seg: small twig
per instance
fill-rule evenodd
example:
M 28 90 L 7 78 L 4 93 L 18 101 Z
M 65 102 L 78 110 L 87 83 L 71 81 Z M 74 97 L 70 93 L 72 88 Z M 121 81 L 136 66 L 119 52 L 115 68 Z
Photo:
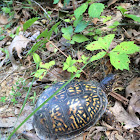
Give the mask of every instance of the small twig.
M 48 42 L 51 44 L 57 49 L 66 57 L 68 57 L 65 53 L 60 50 L 55 44 L 50 41 Z
M 126 105 L 128 105 L 129 100 L 124 97 L 120 95 L 115 92 L 110 92 L 109 95 L 110 95 L 119 101 Z
M 45 13 L 50 19 L 51 21 L 51 17 L 50 16 L 46 11 L 40 4 L 33 0 L 30 0 L 33 2 L 37 4 Z
M 10 76 L 13 72 L 17 70 L 18 69 L 15 69 L 7 75 L 1 82 L 0 80 L 0 84 Z

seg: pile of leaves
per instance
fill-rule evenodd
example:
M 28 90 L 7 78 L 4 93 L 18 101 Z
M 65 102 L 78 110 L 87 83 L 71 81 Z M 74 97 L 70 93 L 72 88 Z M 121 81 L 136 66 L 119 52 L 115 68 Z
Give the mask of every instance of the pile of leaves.
M 109 106 L 109 114 L 104 116 L 106 117 L 99 122 L 102 126 L 93 126 L 86 135 L 86 139 L 132 139 L 134 140 L 140 137 L 139 125 L 140 127 L 140 120 L 139 116 L 140 112 L 140 100 L 139 96 L 140 90 L 140 46 L 139 48 L 140 40 L 140 9 L 139 0 L 130 1 L 124 0 L 122 2 L 118 0 L 95 0 L 97 1 L 89 0 L 70 0 L 58 1 L 60 0 L 40 1 L 27 0 L 25 1 L 17 1 L 11 0 L 7 1 L 3 0 L 0 4 L 2 11 L 0 11 L 0 88 L 1 92 L 0 97 L 0 125 L 2 129 L 0 131 L 0 138 L 6 139 L 15 138 L 22 138 L 22 135 L 12 135 L 15 133 L 20 134 L 24 131 L 32 131 L 32 115 L 36 112 L 32 110 L 41 92 L 51 84 L 62 80 L 66 80 L 76 78 L 82 80 L 96 80 L 99 82 L 110 73 L 117 75 L 117 77 L 112 89 L 108 94 Z M 28 138 L 29 134 L 24 133 L 23 136 Z M 106 121 L 111 119 L 113 121 Z

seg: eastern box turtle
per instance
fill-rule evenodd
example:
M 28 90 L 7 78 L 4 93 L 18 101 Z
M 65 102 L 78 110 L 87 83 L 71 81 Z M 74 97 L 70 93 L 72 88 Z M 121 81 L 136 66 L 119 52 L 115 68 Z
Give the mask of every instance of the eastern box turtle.
M 37 134 L 40 139 L 44 140 L 49 139 L 47 140 L 66 139 L 70 139 L 85 131 L 88 128 L 93 125 L 98 121 L 105 111 L 108 103 L 107 98 L 104 91 L 103 92 L 103 88 L 108 87 L 108 83 L 112 80 L 114 76 L 112 75 L 107 77 L 99 84 L 98 82 L 94 81 L 87 82 L 85 81 L 73 80 L 68 84 L 50 100 L 39 110 L 34 114 L 33 125 Z M 59 82 L 48 88 L 42 93 L 37 102 L 36 107 L 36 108 L 39 106 L 57 90 L 67 81 L 61 81 L 63 82 Z

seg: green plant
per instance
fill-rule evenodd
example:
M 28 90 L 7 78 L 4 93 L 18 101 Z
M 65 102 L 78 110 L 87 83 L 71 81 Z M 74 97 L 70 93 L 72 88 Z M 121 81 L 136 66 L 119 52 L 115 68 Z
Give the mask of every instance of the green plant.
M 120 6 L 118 6 L 117 9 L 119 9 L 124 17 L 130 18 L 134 20 L 135 21 L 140 22 L 140 17 L 139 17 L 135 15 L 125 13 L 125 12 L 129 11 Z
M 6 97 L 4 95 L 2 98 L 1 96 L 0 102 L 5 103 L 6 101 Z
M 114 28 L 113 31 L 116 31 L 117 30 L 117 26 L 121 24 L 117 21 L 116 21 L 112 24 L 114 25 L 112 25 L 107 28 Z
M 19 78 L 17 82 L 12 86 L 12 89 L 10 93 L 11 97 L 8 99 L 12 100 L 10 101 L 14 103 L 13 104 L 19 103 L 18 102 L 18 97 L 20 97 L 22 95 L 20 91 L 21 88 L 25 90 L 26 92 L 27 90 L 27 88 L 25 86 L 25 80 L 23 78 Z
M 34 76 L 40 79 L 42 79 L 50 69 L 54 64 L 55 66 L 55 61 L 50 61 L 49 63 L 45 63 L 41 62 L 41 60 L 38 54 L 34 53 L 33 56 L 34 61 L 37 65 L 37 70 L 38 69 L 34 74 Z M 38 68 L 39 66 L 40 68 L 39 70 Z
M 103 4 L 99 3 L 94 3 L 89 6 L 89 9 L 88 6 L 88 0 L 87 2 L 83 4 L 74 11 L 74 14 L 72 18 L 70 19 L 72 20 L 68 19 L 63 20 L 66 22 L 73 22 L 73 26 L 69 26 L 65 28 L 63 27 L 61 30 L 63 34 L 62 36 L 66 39 L 70 41 L 69 42 L 72 44 L 75 44 L 75 42 L 81 43 L 90 40 L 87 37 L 81 34 L 80 33 L 90 24 L 92 20 L 87 21 L 85 20 L 84 19 L 84 14 L 87 9 L 88 9 L 88 14 L 91 20 L 91 18 L 100 18 L 101 13 L 103 12 L 104 6 Z M 90 31 L 90 34 L 87 35 L 93 34 L 92 35 L 95 33 L 91 32 Z M 96 34 L 95 39 L 97 39 L 97 35 L 99 34 Z
M 125 42 L 120 43 L 120 45 L 118 45 L 113 49 L 110 51 L 109 52 L 109 47 L 111 43 L 114 38 L 115 35 L 113 34 L 109 34 L 111 35 L 108 35 L 104 37 L 101 37 L 97 40 L 99 41 L 95 41 L 87 45 L 86 49 L 91 50 L 89 51 L 101 50 L 101 52 L 100 52 L 96 55 L 98 58 L 98 59 L 103 57 L 107 55 L 110 57 L 110 61 L 113 66 L 117 69 L 123 70 L 124 69 L 130 70 L 129 69 L 129 62 L 130 64 L 129 56 L 127 55 L 132 54 L 136 52 L 139 52 L 140 50 L 140 48 L 139 47 L 135 45 L 133 41 Z M 91 61 L 95 60 L 96 57 L 94 56 L 93 55 L 90 59 Z
M 104 19 L 103 22 L 104 23 L 105 23 L 110 20 L 111 20 L 112 16 L 102 16 L 100 17 Z
M 28 98 L 32 100 L 32 104 L 34 105 L 36 100 L 36 92 L 34 92 L 33 96 L 29 97 L 31 98 Z

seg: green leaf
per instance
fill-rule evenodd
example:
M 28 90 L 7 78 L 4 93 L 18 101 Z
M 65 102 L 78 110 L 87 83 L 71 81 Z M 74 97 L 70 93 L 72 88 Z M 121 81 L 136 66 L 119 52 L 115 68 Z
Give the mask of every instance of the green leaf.
M 64 0 L 64 5 L 67 4 L 67 6 L 70 2 L 70 0 Z
M 1 8 L 3 12 L 7 14 L 10 13 L 11 9 L 10 11 L 10 8 L 6 7 L 2 7 L 4 8 Z
M 37 38 L 38 39 L 42 37 L 47 38 L 49 40 L 53 32 L 54 30 L 55 32 L 55 30 L 60 23 L 59 21 L 57 24 L 56 22 L 56 24 L 52 26 L 52 27 L 48 32 L 48 29 L 47 29 L 40 34 Z
M 111 51 L 109 55 L 110 57 L 110 61 L 113 66 L 118 70 L 118 69 L 123 70 L 124 69 L 129 70 L 129 64 L 130 62 L 128 58 L 128 55 L 124 53 L 117 52 Z
M 38 54 L 34 53 L 33 54 L 33 58 L 35 63 L 37 64 L 41 62 L 40 56 Z
M 90 58 L 88 57 L 87 57 L 84 55 L 82 55 L 82 61 L 85 65 L 86 64 L 88 59 Z
M 81 43 L 89 40 L 88 38 L 81 34 L 76 34 L 72 37 L 72 41 L 75 42 Z
M 108 17 L 105 16 L 101 16 L 101 18 L 104 18 L 103 23 L 105 23 L 110 20 L 111 20 L 112 16 L 106 16 Z
M 100 52 L 97 54 L 91 57 L 90 60 L 91 62 L 96 60 L 100 59 L 106 55 L 106 53 L 107 52 L 103 51 L 101 52 Z
M 107 27 L 110 28 L 115 28 L 119 25 L 121 24 L 117 21 L 115 21 L 112 26 Z
M 54 1 L 53 4 L 56 4 L 60 1 L 58 0 L 52 0 Z
M 69 40 L 71 40 L 71 37 L 73 33 L 73 29 L 72 26 L 70 26 L 66 28 L 62 28 L 61 30 L 63 34 L 62 36 L 66 39 Z
M 50 69 L 50 66 L 51 68 L 54 64 L 55 66 L 55 61 L 49 61 L 51 62 L 47 63 L 40 62 L 40 68 Z
M 139 52 L 140 50 L 140 46 L 139 48 L 136 44 L 135 45 L 133 41 L 128 41 L 130 42 L 123 42 L 119 44 L 121 45 L 117 45 L 112 51 L 117 52 L 119 52 L 127 54 L 132 54 L 136 52 Z
M 75 28 L 78 24 L 79 23 L 82 21 L 83 17 L 84 16 L 80 16 L 79 18 L 74 21 L 73 25 Z
M 89 4 L 85 3 L 83 4 L 74 11 L 74 14 L 77 20 L 84 12 L 85 12 L 88 6 L 88 5 Z
M 64 64 L 63 70 L 67 70 L 66 69 L 70 72 L 75 72 L 75 68 L 77 67 L 73 66 L 76 62 L 77 61 L 73 59 L 73 61 L 70 55 L 68 58 L 67 56 L 66 62 Z
M 94 3 L 92 4 L 91 4 L 88 10 L 88 13 L 90 17 L 95 18 L 100 18 L 101 12 L 103 12 L 104 7 L 105 9 L 104 4 L 100 3 Z
M 23 28 L 25 32 L 33 23 L 39 19 L 40 18 L 35 17 L 37 18 L 34 18 L 30 19 L 23 24 Z
M 36 38 L 39 39 L 42 37 L 46 37 L 48 34 L 48 29 L 45 30 Z
M 123 16 L 125 12 L 129 10 L 124 9 L 122 6 L 118 6 L 117 9 L 119 9 L 121 12 Z
M 78 23 L 76 27 L 74 32 L 77 33 L 81 32 L 82 31 L 88 26 L 89 22 L 87 23 L 86 21 L 82 21 Z
M 46 43 L 49 42 L 45 39 L 43 40 L 38 41 L 36 44 L 33 45 L 33 46 L 29 51 L 27 55 L 28 55 L 35 52 L 41 45 Z
M 108 50 L 109 47 L 115 35 L 114 34 L 110 34 L 104 37 L 101 37 L 97 40 L 99 41 L 95 41 L 87 45 L 86 49 L 92 51 L 101 49 Z
M 48 72 L 44 69 L 40 69 L 38 70 L 37 70 L 34 76 L 38 78 L 38 77 L 42 79 L 46 74 Z
M 67 69 L 69 73 L 70 71 L 72 73 L 77 71 L 77 68 L 74 66 L 72 66 Z
M 140 17 L 135 16 L 137 15 L 125 14 L 125 18 L 126 17 L 133 19 L 135 21 L 140 22 Z

